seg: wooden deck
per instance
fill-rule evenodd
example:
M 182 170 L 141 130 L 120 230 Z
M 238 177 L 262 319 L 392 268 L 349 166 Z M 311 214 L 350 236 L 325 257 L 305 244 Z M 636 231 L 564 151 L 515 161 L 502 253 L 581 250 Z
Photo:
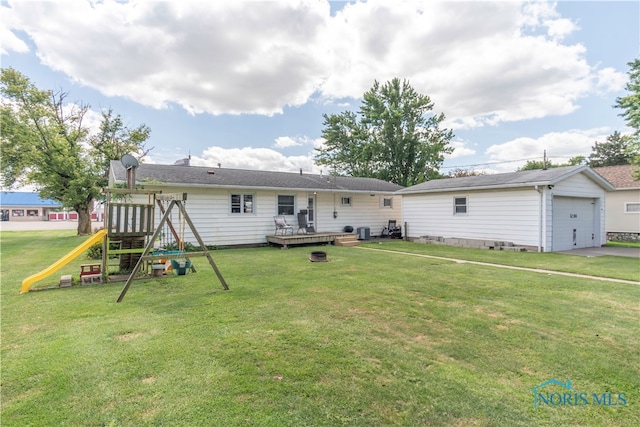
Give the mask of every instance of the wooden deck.
M 320 244 L 333 243 L 336 238 L 355 235 L 352 233 L 340 232 L 320 232 L 316 233 L 285 235 L 267 235 L 266 238 L 268 243 L 282 246 L 282 250 L 286 248 L 291 245 Z

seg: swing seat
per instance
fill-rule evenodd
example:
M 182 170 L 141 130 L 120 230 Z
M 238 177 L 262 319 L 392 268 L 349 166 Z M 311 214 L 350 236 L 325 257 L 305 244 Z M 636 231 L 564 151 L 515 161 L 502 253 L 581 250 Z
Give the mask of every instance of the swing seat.
M 191 262 L 189 261 L 177 260 L 171 260 L 172 269 L 176 272 L 177 275 L 186 275 L 186 271 L 191 267 Z

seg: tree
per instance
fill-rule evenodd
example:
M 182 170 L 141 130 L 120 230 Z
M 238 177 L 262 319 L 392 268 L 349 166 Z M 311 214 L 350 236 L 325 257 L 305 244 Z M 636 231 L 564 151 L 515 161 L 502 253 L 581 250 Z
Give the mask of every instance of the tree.
M 144 144 L 151 131 L 145 124 L 133 129 L 125 127 L 120 116 L 114 116 L 111 109 L 102 113 L 102 120 L 98 134 L 91 136 L 83 120 L 90 107 L 82 104 L 67 103 L 68 93 L 61 91 L 45 91 L 38 89 L 26 76 L 11 68 L 1 70 L 0 83 L 0 93 L 3 97 L 0 109 L 2 153 L 0 157 L 3 185 L 9 187 L 24 184 L 35 184 L 42 197 L 55 200 L 79 213 L 77 234 L 91 234 L 91 213 L 93 200 L 99 197 L 101 188 L 107 185 L 107 173 L 109 161 L 119 159 L 123 153 L 136 153 L 141 157 L 147 154 Z
M 549 160 L 528 160 L 523 167 L 517 169 L 517 171 L 533 170 L 554 168 L 570 166 L 576 166 L 585 164 L 588 162 L 584 156 L 575 156 L 570 158 L 567 163 L 554 163 Z
M 620 114 L 625 120 L 628 126 L 635 129 L 635 133 L 629 142 L 628 153 L 631 157 L 631 163 L 639 167 L 635 170 L 635 178 L 640 180 L 640 57 L 627 64 L 631 67 L 628 73 L 630 78 L 626 85 L 626 90 L 630 93 L 626 96 L 617 98 L 614 107 L 624 110 Z
M 372 177 L 396 183 L 405 186 L 410 186 L 439 176 L 439 168 L 444 160 L 444 155 L 454 150 L 448 145 L 453 135 L 451 130 L 438 128 L 446 116 L 432 113 L 434 105 L 428 96 L 417 93 L 410 85 L 408 81 L 395 78 L 382 85 L 376 81 L 370 90 L 364 93 L 362 104 L 358 113 L 347 111 L 337 115 L 324 115 L 324 127 L 322 135 L 326 141 L 324 147 L 317 149 L 316 162 L 322 165 L 327 165 L 336 172 L 359 177 Z
M 446 178 L 457 178 L 464 177 L 479 176 L 486 175 L 486 172 L 482 171 L 477 171 L 473 169 L 468 169 L 456 168 L 448 173 L 445 177 Z
M 632 136 L 628 135 L 622 135 L 616 131 L 613 134 L 608 136 L 605 142 L 601 143 L 597 142 L 592 147 L 592 152 L 589 158 L 589 165 L 592 167 L 597 167 L 621 165 L 631 164 L 632 156 L 629 151 L 629 147 L 632 141 Z
M 625 87 L 630 94 L 624 97 L 620 97 L 616 99 L 616 103 L 614 107 L 624 110 L 620 115 L 620 116 L 624 117 L 628 125 L 636 130 L 636 136 L 640 131 L 640 58 L 639 58 L 627 64 L 631 67 L 628 73 L 630 78 Z
M 517 171 L 536 170 L 541 169 L 545 169 L 561 167 L 567 165 L 561 164 L 555 164 L 548 160 L 547 161 L 537 160 L 528 160 L 525 165 L 517 169 Z

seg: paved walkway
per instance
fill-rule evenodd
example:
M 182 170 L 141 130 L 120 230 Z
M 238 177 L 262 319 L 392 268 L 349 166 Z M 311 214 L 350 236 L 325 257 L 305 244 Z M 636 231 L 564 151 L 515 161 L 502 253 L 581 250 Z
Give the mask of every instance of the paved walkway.
M 395 254 L 399 254 L 411 256 L 444 260 L 454 262 L 460 264 L 471 264 L 499 268 L 532 272 L 565 276 L 611 282 L 622 283 L 636 285 L 640 285 L 640 281 L 635 281 L 603 277 L 585 275 L 558 271 L 513 266 L 473 261 L 442 257 L 436 256 L 403 252 L 357 246 L 358 249 L 378 251 Z
M 640 248 L 622 247 L 594 247 L 590 248 L 584 248 L 558 252 L 563 254 L 572 255 L 592 257 L 601 256 L 616 256 L 631 257 L 640 258 Z

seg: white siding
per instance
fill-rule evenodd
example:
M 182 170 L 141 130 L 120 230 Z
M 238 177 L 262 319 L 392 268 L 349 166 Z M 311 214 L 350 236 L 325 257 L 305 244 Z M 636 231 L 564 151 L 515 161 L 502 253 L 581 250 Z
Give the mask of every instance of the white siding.
M 401 217 L 401 196 L 393 196 L 392 207 L 381 207 L 380 195 L 357 194 L 337 193 L 333 194 L 329 193 L 318 194 L 317 202 L 318 206 L 317 213 L 317 225 L 316 229 L 319 231 L 342 231 L 346 225 L 354 228 L 354 232 L 359 227 L 369 227 L 372 236 L 380 235 L 383 228 L 388 225 L 388 221 L 395 219 L 400 223 Z M 352 202 L 351 206 L 341 206 L 341 196 L 350 196 Z M 333 213 L 335 209 L 337 216 L 335 219 Z
M 584 230 L 581 238 L 583 242 L 586 235 L 596 247 L 606 243 L 604 206 L 606 191 L 582 172 L 569 177 L 552 186 L 540 186 L 537 191 L 533 186 L 516 189 L 499 189 L 491 191 L 463 191 L 404 195 L 402 208 L 403 220 L 408 223 L 408 236 L 414 238 L 422 236 L 436 236 L 510 241 L 517 245 L 538 247 L 544 251 L 559 250 L 553 248 L 554 228 L 569 227 L 554 219 L 554 199 L 563 198 L 575 198 L 583 213 L 578 217 L 585 217 L 592 225 L 590 230 Z M 468 197 L 468 210 L 466 215 L 453 215 L 453 197 Z M 588 216 L 585 210 L 588 204 L 589 210 Z
M 606 212 L 606 231 L 611 232 L 627 232 L 640 233 L 640 212 L 626 212 L 626 205 L 630 203 L 640 203 L 640 190 L 632 189 L 630 190 L 619 190 L 607 193 Z
M 403 196 L 403 221 L 408 223 L 408 237 L 432 236 L 453 237 L 476 239 L 490 239 L 510 241 L 520 245 L 536 246 L 539 240 L 538 225 L 540 221 L 539 193 L 532 187 L 527 189 L 492 191 L 478 191 L 407 195 Z M 468 210 L 466 215 L 453 214 L 453 198 L 467 196 Z
M 187 192 L 186 210 L 206 245 L 226 246 L 245 244 L 266 244 L 266 235 L 274 234 L 275 228 L 273 218 L 277 213 L 277 195 L 295 195 L 295 213 L 307 208 L 307 199 L 310 193 L 290 190 L 272 191 L 259 191 L 243 189 L 184 189 L 169 189 L 164 192 L 180 193 Z M 317 193 L 314 225 L 317 232 L 340 231 L 347 225 L 354 227 L 370 227 L 372 235 L 378 234 L 391 218 L 400 220 L 401 198 L 395 195 L 392 208 L 381 208 L 380 203 L 380 195 L 341 193 Z M 230 194 L 254 194 L 254 212 L 250 214 L 232 214 L 230 206 Z M 298 231 L 297 215 L 286 215 L 287 222 L 294 226 L 294 233 Z M 351 197 L 352 205 L 348 207 L 339 205 L 341 195 Z M 185 225 L 185 241 L 197 244 L 196 239 Z M 178 221 L 178 210 L 174 208 L 171 220 L 176 228 Z M 161 214 L 156 208 L 156 224 L 160 222 Z M 334 206 L 338 218 L 333 218 Z

